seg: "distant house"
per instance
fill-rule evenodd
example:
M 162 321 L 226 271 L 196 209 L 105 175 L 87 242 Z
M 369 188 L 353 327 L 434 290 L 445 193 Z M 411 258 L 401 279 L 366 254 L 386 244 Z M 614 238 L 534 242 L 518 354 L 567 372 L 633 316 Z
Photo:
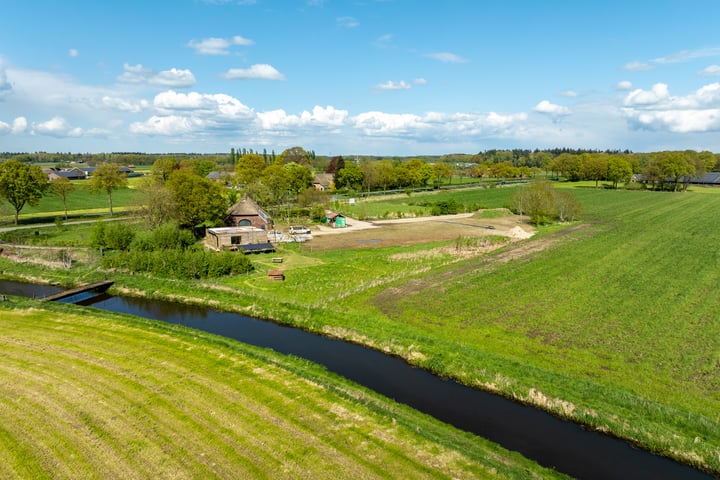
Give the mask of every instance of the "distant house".
M 48 180 L 52 181 L 61 178 L 66 178 L 72 180 L 85 179 L 86 177 L 85 173 L 81 169 L 75 168 L 71 168 L 69 169 L 49 169 L 47 172 Z
M 239 226 L 251 226 L 265 230 L 272 230 L 273 226 L 273 220 L 256 202 L 246 195 L 244 197 L 228 209 L 226 213 L 225 224 L 230 227 Z
M 341 214 L 336 213 L 331 211 L 327 211 L 324 219 L 324 223 L 326 223 L 336 228 L 344 228 L 347 226 L 346 217 Z
M 273 246 L 268 240 L 268 231 L 251 226 L 244 226 L 242 227 L 232 227 L 210 228 L 206 229 L 205 246 L 216 251 L 240 251 L 246 253 L 271 252 L 275 250 Z
M 324 173 L 320 174 L 316 174 L 313 179 L 313 183 L 312 184 L 315 189 L 322 191 L 330 190 L 333 180 L 333 174 Z
M 232 175 L 232 173 L 224 171 L 220 171 L 216 170 L 211 172 L 206 175 L 206 178 L 212 181 L 223 183 L 227 183 L 229 179 Z

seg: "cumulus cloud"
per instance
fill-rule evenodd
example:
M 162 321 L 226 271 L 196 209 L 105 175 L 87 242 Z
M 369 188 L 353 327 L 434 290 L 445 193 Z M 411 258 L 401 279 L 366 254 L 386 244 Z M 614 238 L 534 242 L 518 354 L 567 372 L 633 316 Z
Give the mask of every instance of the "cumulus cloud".
M 228 39 L 213 37 L 200 40 L 192 40 L 188 42 L 187 46 L 195 50 L 196 53 L 200 55 L 229 55 L 231 46 L 249 46 L 254 45 L 254 41 L 251 40 L 238 35 L 236 35 Z
M 125 83 L 158 85 L 159 86 L 180 88 L 189 87 L 195 85 L 196 80 L 192 72 L 187 69 L 178 69 L 174 68 L 157 73 L 150 69 L 138 64 L 133 66 L 126 63 L 124 66 L 124 73 L 117 77 L 118 81 Z
M 67 135 L 71 128 L 64 118 L 57 116 L 45 122 L 33 123 L 32 126 L 33 133 L 59 137 L 67 136 Z
M 344 125 L 349 113 L 345 110 L 338 110 L 331 106 L 322 107 L 316 105 L 311 112 L 304 111 L 299 115 L 288 115 L 283 109 L 257 113 L 257 123 L 262 129 L 272 131 L 315 126 L 320 127 L 340 127 Z
M 431 53 L 426 55 L 427 57 L 446 63 L 466 63 L 467 60 L 455 54 L 448 52 L 437 52 L 435 53 Z
M 18 117 L 13 120 L 13 122 L 9 133 L 15 134 L 19 134 L 25 131 L 27 127 L 27 119 L 24 117 Z
M 513 114 L 500 114 L 493 112 L 482 114 L 428 112 L 422 115 L 410 114 L 394 114 L 375 111 L 361 113 L 351 119 L 353 126 L 361 130 L 365 135 L 374 136 L 425 138 L 458 138 L 497 135 L 504 135 L 527 120 L 527 115 L 523 113 Z
M 574 98 L 579 96 L 579 95 L 576 91 L 572 90 L 565 90 L 560 93 L 561 96 L 569 98 Z
M 337 25 L 343 28 L 354 28 L 359 26 L 360 25 L 358 21 L 353 17 L 347 16 L 343 16 L 345 17 L 338 17 L 336 20 Z
M 615 87 L 616 90 L 630 90 L 632 87 L 632 82 L 625 80 L 626 81 L 621 81 L 616 84 Z
M 657 83 L 649 90 L 636 89 L 628 93 L 624 101 L 624 114 L 633 127 L 651 130 L 668 131 L 674 133 L 694 133 L 720 130 L 720 83 L 713 83 L 702 87 L 687 96 L 671 96 L 667 84 Z
M 631 106 L 654 105 L 665 101 L 669 99 L 669 93 L 668 86 L 663 83 L 656 83 L 649 91 L 640 89 L 636 89 L 630 92 L 625 98 L 624 103 L 627 106 Z
M 116 97 L 106 96 L 101 97 L 100 103 L 102 107 L 119 111 L 133 113 L 139 113 L 149 108 L 150 104 L 147 100 L 132 101 L 127 99 Z
M 69 138 L 100 136 L 105 136 L 110 133 L 104 129 L 94 128 L 85 130 L 79 127 L 72 127 L 67 120 L 62 117 L 57 116 L 45 122 L 32 123 L 31 135 L 42 135 L 60 138 Z
M 547 100 L 541 100 L 533 109 L 534 111 L 539 113 L 546 114 L 554 116 L 560 116 L 569 115 L 571 112 L 567 107 L 551 103 Z
M 229 69 L 223 76 L 223 78 L 230 79 L 254 79 L 277 80 L 285 80 L 285 76 L 269 64 L 256 64 L 246 69 Z
M 720 65 L 711 65 L 698 72 L 699 77 L 700 76 L 716 76 L 720 75 Z
M 205 126 L 203 121 L 194 117 L 173 115 L 167 116 L 154 116 L 143 122 L 135 122 L 130 125 L 129 130 L 131 133 L 149 135 L 174 136 L 186 134 L 202 129 Z
M 413 84 L 418 85 L 425 85 L 427 84 L 427 80 L 423 78 L 417 78 L 413 80 Z
M 129 128 L 130 132 L 134 134 L 169 136 L 178 136 L 192 134 L 198 134 L 208 131 L 238 128 L 253 120 L 255 116 L 254 111 L 232 96 L 224 94 L 204 94 L 196 92 L 180 93 L 170 90 L 156 95 L 152 104 L 157 114 L 144 121 L 132 123 Z
M 411 85 L 403 80 L 398 82 L 390 81 L 385 82 L 381 84 L 376 85 L 375 89 L 384 90 L 407 90 L 411 88 Z
M 11 134 L 17 134 L 21 133 L 25 130 L 27 126 L 27 120 L 23 117 L 18 117 L 13 121 L 12 125 L 2 121 L 0 121 L 0 135 Z
M 253 115 L 253 110 L 245 105 L 237 99 L 229 95 L 223 94 L 203 94 L 196 92 L 191 92 L 187 94 L 179 93 L 171 90 L 159 94 L 154 98 L 153 105 L 160 113 L 174 114 L 180 111 L 191 111 L 194 115 L 211 116 L 218 116 L 227 119 L 247 118 Z

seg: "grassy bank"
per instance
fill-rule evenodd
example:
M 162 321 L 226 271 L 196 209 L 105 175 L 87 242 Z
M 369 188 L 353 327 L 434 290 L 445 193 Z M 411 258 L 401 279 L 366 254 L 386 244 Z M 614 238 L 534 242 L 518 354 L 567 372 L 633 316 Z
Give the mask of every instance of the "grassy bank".
M 0 343 L 4 346 L 0 368 L 0 477 L 9 478 L 398 478 L 549 478 L 557 475 L 511 453 L 364 390 L 309 363 L 180 327 L 57 304 L 38 305 L 29 301 L 12 298 L 0 306 Z

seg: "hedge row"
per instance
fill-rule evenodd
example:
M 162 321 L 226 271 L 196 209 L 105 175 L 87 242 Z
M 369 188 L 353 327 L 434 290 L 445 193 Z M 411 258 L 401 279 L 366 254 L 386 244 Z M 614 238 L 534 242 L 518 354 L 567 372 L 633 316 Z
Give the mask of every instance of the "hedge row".
M 210 278 L 246 273 L 253 270 L 253 266 L 245 255 L 234 252 L 210 252 L 200 248 L 192 248 L 187 250 L 171 249 L 147 251 L 113 252 L 103 257 L 101 265 L 105 268 L 112 268 L 140 272 L 146 272 L 161 276 L 166 276 L 189 279 Z

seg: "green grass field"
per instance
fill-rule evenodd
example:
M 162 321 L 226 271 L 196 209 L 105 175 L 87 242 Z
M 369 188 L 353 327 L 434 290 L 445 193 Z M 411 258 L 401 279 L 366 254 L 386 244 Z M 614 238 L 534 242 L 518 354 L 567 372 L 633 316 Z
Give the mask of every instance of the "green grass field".
M 710 471 L 720 474 L 720 295 L 717 286 L 720 275 L 720 228 L 714 219 L 720 216 L 720 196 L 708 189 L 679 193 L 602 190 L 585 185 L 560 184 L 558 188 L 568 188 L 584 207 L 581 223 L 543 227 L 533 239 L 505 246 L 492 254 L 458 259 L 437 243 L 376 248 L 314 251 L 309 247 L 290 246 L 272 255 L 254 257 L 257 272 L 212 283 L 156 279 L 113 272 L 118 292 L 202 303 L 272 319 L 361 343 L 401 356 L 418 365 L 470 384 L 527 402 Z M 447 192 L 395 197 L 367 203 L 365 213 L 418 209 L 409 203 L 453 199 L 488 208 L 509 206 L 516 187 Z M 73 272 L 51 271 L 29 266 L 23 267 L 23 275 L 63 282 L 107 274 L 79 264 Z M 268 282 L 265 277 L 273 256 L 283 256 L 286 282 Z M 0 260 L 0 268 L 10 272 L 17 266 Z
M 0 475 L 3 479 L 150 478 L 309 478 L 318 479 L 447 478 L 560 478 L 556 473 L 543 469 L 521 457 L 364 390 L 301 360 L 180 327 L 57 304 L 40 306 L 27 300 L 11 299 L 0 306 L 0 340 L 3 360 L 0 364 Z

